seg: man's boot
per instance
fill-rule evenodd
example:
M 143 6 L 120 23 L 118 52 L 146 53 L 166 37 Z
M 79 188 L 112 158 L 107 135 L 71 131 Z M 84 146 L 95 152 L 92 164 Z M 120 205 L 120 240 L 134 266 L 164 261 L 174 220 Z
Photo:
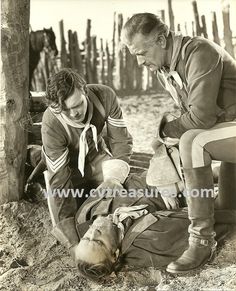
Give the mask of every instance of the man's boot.
M 236 178 L 236 164 L 234 163 L 222 162 L 221 163 L 219 174 L 219 182 L 218 180 L 219 186 L 218 196 L 216 199 L 215 204 L 215 208 L 220 210 L 225 209 L 236 209 L 236 182 L 235 184 Z
M 206 263 L 212 256 L 216 248 L 216 243 L 214 239 L 215 234 L 214 229 L 214 186 L 211 165 L 192 169 L 184 169 L 185 180 L 186 184 L 187 194 L 188 213 L 191 223 L 189 227 L 189 247 L 176 261 L 172 262 L 168 265 L 166 270 L 171 273 L 185 273 L 198 268 Z

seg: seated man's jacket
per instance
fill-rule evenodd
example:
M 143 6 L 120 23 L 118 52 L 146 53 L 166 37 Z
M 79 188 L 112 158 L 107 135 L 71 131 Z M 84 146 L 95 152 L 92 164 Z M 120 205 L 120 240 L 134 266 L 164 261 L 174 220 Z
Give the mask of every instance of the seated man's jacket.
M 170 68 L 164 68 L 158 72 L 157 76 L 162 84 L 171 94 L 173 98 L 180 108 L 182 113 L 180 117 L 172 121 L 167 122 L 162 130 L 166 136 L 174 138 L 180 138 L 183 133 L 190 129 L 208 129 L 220 122 L 231 121 L 236 119 L 236 100 L 235 96 L 236 88 L 236 60 L 227 53 L 224 49 L 213 42 L 201 37 L 184 37 L 181 35 L 176 35 L 171 31 L 173 42 L 173 53 Z

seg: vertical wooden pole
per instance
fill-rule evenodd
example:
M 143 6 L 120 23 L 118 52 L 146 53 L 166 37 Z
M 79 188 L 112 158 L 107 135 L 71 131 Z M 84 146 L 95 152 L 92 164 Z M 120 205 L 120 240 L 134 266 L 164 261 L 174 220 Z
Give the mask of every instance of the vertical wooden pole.
M 79 41 L 77 36 L 77 32 L 74 32 L 73 35 L 74 46 L 75 52 L 75 61 L 77 70 L 80 75 L 84 77 L 84 71 L 82 58 L 80 50 Z
M 214 42 L 218 44 L 219 46 L 220 44 L 220 40 L 218 32 L 218 28 L 216 14 L 215 12 L 212 12 L 212 28 L 213 38 Z
M 222 7 L 223 22 L 224 28 L 224 36 L 225 48 L 229 53 L 233 58 L 234 56 L 234 49 L 232 41 L 232 32 L 230 28 L 230 5 L 228 4 Z
M 28 134 L 27 130 L 28 120 L 29 98 L 28 80 L 29 78 L 29 24 L 30 2 L 26 0 L 17 1 L 13 0 L 1 0 L 1 65 L 1 86 L 0 109 L 1 120 L 0 121 L 0 205 L 7 202 L 19 200 L 23 194 L 24 184 L 25 161 L 26 161 Z
M 135 57 L 131 55 L 127 47 L 125 49 L 125 61 L 126 67 L 125 71 L 126 71 L 125 83 L 125 87 L 126 91 L 131 92 L 134 88 L 134 62 L 136 62 L 137 61 L 133 58 Z
M 185 30 L 185 34 L 188 35 L 188 30 L 187 23 L 186 21 L 184 26 Z
M 203 16 L 202 14 L 201 19 L 202 24 L 201 31 L 202 33 L 205 38 L 208 38 L 207 29 L 205 18 L 204 14 Z
M 168 0 L 168 8 L 169 20 L 170 30 L 175 31 L 174 19 L 174 15 L 172 7 L 172 0 Z
M 120 45 L 121 37 L 121 32 L 123 24 L 123 16 L 122 14 L 118 14 L 117 29 L 117 35 L 116 54 L 116 63 L 115 82 L 115 88 L 118 90 L 123 90 L 124 88 L 124 58 L 123 51 Z
M 181 32 L 181 27 L 179 23 L 177 25 L 177 32 Z
M 75 59 L 74 48 L 73 39 L 72 30 L 68 30 L 68 36 L 69 46 L 68 44 L 69 52 L 69 67 L 75 69 L 76 67 Z
M 66 43 L 64 35 L 64 24 L 62 19 L 59 23 L 60 34 L 61 42 L 61 50 L 60 54 L 61 58 L 61 67 L 63 68 L 68 66 L 67 55 L 66 47 Z
M 86 74 L 86 79 L 88 83 L 93 83 L 92 67 L 91 64 L 91 21 L 89 18 L 87 21 L 86 37 L 85 46 L 85 56 Z
M 192 31 L 192 35 L 193 37 L 196 36 L 195 28 L 195 24 L 193 20 L 191 23 Z
M 196 0 L 195 0 L 192 2 L 194 14 L 195 23 L 196 31 L 196 35 L 199 36 L 201 35 L 201 28 L 199 18 L 198 9 Z
M 142 89 L 143 81 L 143 66 L 138 66 L 136 59 L 135 62 L 135 76 L 136 74 L 135 83 L 135 88 L 139 93 Z
M 111 67 L 112 65 L 112 71 L 114 71 L 116 63 L 115 54 L 115 49 L 116 43 L 115 45 L 116 29 L 116 12 L 114 12 L 113 17 L 113 29 L 112 44 L 112 62 Z
M 109 49 L 108 42 L 106 42 L 106 52 L 107 68 L 107 85 L 111 87 L 113 87 L 112 80 L 112 72 L 111 61 Z
M 105 71 L 104 56 L 103 41 L 104 40 L 100 39 L 100 80 L 102 84 L 106 84 L 105 77 Z
M 98 83 L 97 68 L 97 49 L 96 40 L 96 36 L 92 36 L 91 40 L 92 44 L 92 67 L 93 81 L 94 83 Z
M 164 23 L 165 23 L 165 10 L 162 9 L 160 12 L 161 14 L 161 18 Z

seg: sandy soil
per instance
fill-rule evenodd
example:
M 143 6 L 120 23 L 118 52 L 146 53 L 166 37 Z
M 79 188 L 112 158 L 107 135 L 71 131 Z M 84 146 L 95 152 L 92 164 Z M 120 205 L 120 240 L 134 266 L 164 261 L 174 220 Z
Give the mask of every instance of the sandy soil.
M 174 276 L 151 268 L 132 271 L 126 269 L 117 276 L 113 275 L 108 279 L 97 284 L 80 277 L 67 252 L 54 238 L 50 233 L 51 225 L 45 200 L 39 197 L 37 202 L 31 203 L 27 201 L 13 202 L 0 206 L 0 290 L 24 291 L 49 290 L 106 290 L 116 291 L 135 290 L 195 290 L 236 290 L 236 228 L 218 251 L 214 260 L 199 271 L 183 276 Z M 164 96 L 153 96 L 125 97 L 122 102 L 129 129 L 134 137 L 134 151 L 151 152 L 150 142 L 155 134 L 155 126 L 162 112 L 169 108 L 175 111 L 172 101 Z

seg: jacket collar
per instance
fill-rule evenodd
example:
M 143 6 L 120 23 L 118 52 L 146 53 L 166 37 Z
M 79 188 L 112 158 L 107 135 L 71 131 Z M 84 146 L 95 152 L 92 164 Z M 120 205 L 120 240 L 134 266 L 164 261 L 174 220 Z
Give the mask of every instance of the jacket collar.
M 178 33 L 175 33 L 171 31 L 171 33 L 170 31 L 172 37 L 173 43 L 173 49 L 171 61 L 170 66 L 170 71 L 175 71 L 175 69 L 179 60 L 179 58 L 181 51 L 182 46 L 182 42 L 184 38 L 182 34 Z

